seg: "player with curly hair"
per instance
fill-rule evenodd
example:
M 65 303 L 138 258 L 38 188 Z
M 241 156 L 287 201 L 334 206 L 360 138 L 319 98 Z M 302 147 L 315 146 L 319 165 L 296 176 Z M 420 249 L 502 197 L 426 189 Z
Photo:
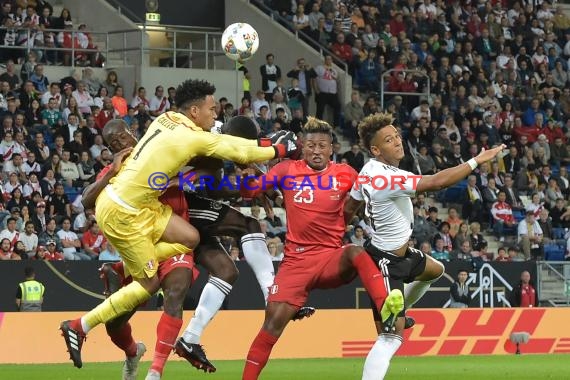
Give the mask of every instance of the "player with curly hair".
M 370 242 L 364 246 L 366 250 L 388 280 L 389 291 L 395 288 L 405 293 L 405 306 L 409 308 L 423 296 L 431 284 L 444 274 L 444 268 L 441 263 L 416 249 L 408 247 L 408 242 L 413 230 L 413 210 L 411 198 L 418 193 L 440 190 L 453 185 L 466 177 L 479 165 L 492 159 L 504 149 L 504 145 L 485 151 L 484 148 L 478 156 L 461 165 L 443 170 L 433 175 L 420 176 L 397 168 L 405 155 L 400 132 L 393 124 L 393 118 L 390 114 L 378 113 L 364 118 L 358 126 L 360 138 L 373 157 L 361 170 L 358 183 L 354 186 L 345 205 L 345 215 L 353 216 L 363 204 L 374 232 Z M 395 322 L 394 329 L 380 326 L 378 338 L 366 359 L 362 379 L 367 380 L 383 379 L 388 369 L 390 360 L 402 343 L 405 318 L 403 309 Z M 382 325 L 383 321 L 377 321 L 378 325 Z M 408 284 L 404 289 L 404 283 Z

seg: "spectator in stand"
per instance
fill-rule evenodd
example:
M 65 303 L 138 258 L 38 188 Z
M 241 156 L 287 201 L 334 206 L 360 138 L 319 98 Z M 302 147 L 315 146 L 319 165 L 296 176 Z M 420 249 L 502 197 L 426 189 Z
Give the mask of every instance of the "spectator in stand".
M 22 259 L 18 254 L 14 252 L 11 248 L 10 240 L 7 238 L 3 238 L 0 242 L 0 261 L 5 260 L 20 260 Z
M 324 112 L 327 105 L 332 108 L 333 114 L 333 124 L 335 127 L 339 127 L 340 113 L 340 106 L 338 94 L 338 73 L 333 66 L 332 56 L 328 55 L 325 55 L 323 65 L 320 65 L 315 68 L 315 72 L 317 75 L 314 81 L 314 87 L 317 106 L 316 116 L 320 119 L 323 119 Z
M 491 214 L 493 218 L 493 229 L 495 233 L 498 240 L 502 242 L 504 241 L 504 227 L 510 228 L 514 227 L 516 223 L 515 219 L 514 219 L 511 206 L 506 202 L 506 194 L 504 191 L 500 191 L 498 195 L 497 200 L 491 207 Z
M 10 59 L 6 61 L 6 72 L 0 75 L 0 82 L 7 82 L 9 85 L 9 89 L 13 91 L 17 89 L 19 87 L 20 83 L 20 79 L 16 73 L 15 70 L 15 65 L 14 61 Z
M 20 234 L 19 239 L 24 245 L 25 251 L 29 259 L 30 258 L 34 258 L 36 254 L 38 247 L 38 237 L 36 233 L 34 233 L 34 224 L 32 221 L 28 221 L 25 225 L 24 233 Z
M 514 307 L 525 307 L 525 308 L 538 306 L 538 295 L 535 288 L 529 272 L 524 270 L 521 274 L 521 280 L 513 289 L 511 297 L 511 305 Z
M 64 186 L 60 183 L 56 183 L 54 190 L 54 194 L 49 197 L 50 211 L 50 218 L 54 218 L 59 225 L 65 217 L 71 217 L 71 210 L 70 203 L 67 196 L 64 191 Z
M 357 90 L 353 90 L 351 96 L 351 101 L 345 105 L 344 110 L 344 123 L 343 127 L 345 136 L 354 144 L 358 139 L 358 124 L 364 117 L 363 107 L 360 100 L 360 94 Z
M 0 240 L 7 239 L 10 243 L 10 251 L 14 247 L 20 236 L 20 232 L 17 229 L 17 222 L 15 217 L 9 216 L 6 222 L 6 228 L 0 232 Z
M 499 248 L 498 249 L 497 256 L 494 261 L 501 262 L 510 262 L 513 260 L 509 256 L 507 251 L 506 248 L 502 247 L 501 247 Z
M 277 84 L 277 79 L 282 77 L 280 67 L 274 64 L 274 54 L 270 53 L 266 55 L 266 64 L 261 66 L 260 65 L 260 70 L 262 85 L 262 89 L 265 95 L 265 99 L 269 102 L 271 102 L 273 95 L 273 91 Z
M 103 85 L 107 90 L 109 98 L 110 97 L 114 97 L 117 87 L 120 87 L 117 74 L 115 71 L 112 70 L 108 72 L 106 79 L 103 83 Z M 122 98 L 122 93 L 121 96 Z
M 459 270 L 457 277 L 457 281 L 453 283 L 450 287 L 450 308 L 468 308 L 471 300 L 471 294 L 467 282 L 468 276 L 468 272 L 465 270 Z
M 524 254 L 526 260 L 530 260 L 532 254 L 532 259 L 538 259 L 542 254 L 543 232 L 532 211 L 526 211 L 526 217 L 518 224 L 518 241 Z
M 56 232 L 57 225 L 55 219 L 48 219 L 45 229 L 46 230 L 38 234 L 38 246 L 47 246 L 47 241 L 52 240 L 56 242 L 56 248 L 57 252 L 62 252 L 62 245 L 59 237 Z
M 103 100 L 103 106 L 100 111 L 96 118 L 96 125 L 97 129 L 102 131 L 107 122 L 115 118 L 116 111 L 114 108 L 113 102 L 110 98 L 106 97 Z
M 554 207 L 557 199 L 564 197 L 559 185 L 558 180 L 554 177 L 550 177 L 548 181 L 548 186 L 545 192 L 545 200 L 546 206 L 550 209 Z
M 40 97 L 45 93 L 48 92 L 49 80 L 44 74 L 44 68 L 43 64 L 38 64 L 34 67 L 33 72 L 30 76 L 29 80 L 32 82 L 35 89 Z
M 365 160 L 364 155 L 360 149 L 359 145 L 355 144 L 351 146 L 351 150 L 344 153 L 343 156 L 347 161 L 349 165 L 355 169 L 358 173 L 362 169 Z
M 77 90 L 73 91 L 72 95 L 77 102 L 78 111 L 82 113 L 83 118 L 92 113 L 91 107 L 95 105 L 93 98 L 89 92 L 84 81 L 79 81 L 77 84 Z
M 150 103 L 146 96 L 146 89 L 143 87 L 138 87 L 138 89 L 133 94 L 133 98 L 130 105 L 135 109 L 137 109 L 140 103 L 144 104 L 146 110 L 150 109 L 149 108 Z M 135 82 L 135 89 L 137 88 L 137 84 Z
M 90 95 L 94 98 L 98 95 L 100 90 L 104 86 L 98 78 L 93 76 L 94 73 L 92 68 L 86 67 L 83 71 L 83 79 L 82 79 L 85 84 L 86 88 Z
M 114 89 L 113 92 L 113 97 L 111 98 L 115 113 L 117 115 L 121 118 L 125 116 L 127 113 L 127 103 L 124 97 L 123 96 L 123 89 L 122 87 L 117 85 Z M 108 92 L 111 93 L 111 91 Z
M 465 196 L 463 206 L 463 218 L 471 222 L 475 221 L 481 223 L 484 217 L 483 212 L 484 212 L 483 203 L 483 197 L 480 191 L 476 185 L 477 177 L 474 175 L 470 175 L 467 180 L 467 187 L 465 191 Z
M 78 237 L 75 232 L 71 231 L 71 218 L 65 217 L 62 221 L 62 228 L 56 233 L 60 239 L 63 249 L 63 255 L 66 260 L 90 260 L 91 257 L 80 251 L 81 243 Z
M 544 210 L 544 205 L 541 201 L 540 196 L 538 193 L 533 193 L 531 196 L 531 202 L 529 203 L 525 206 L 525 210 L 528 212 L 529 211 L 533 212 L 535 219 L 539 217 L 542 210 L 543 208 Z
M 104 99 L 108 97 L 110 99 L 107 88 L 105 86 L 101 85 L 101 86 L 93 98 L 94 102 L 94 105 L 98 107 L 102 110 L 103 109 Z
M 487 245 L 487 241 L 485 240 L 483 236 L 480 232 L 481 228 L 480 224 L 476 222 L 472 222 L 470 226 L 470 231 L 469 238 L 471 245 L 472 249 L 475 251 L 480 251 L 483 245 Z
M 161 114 L 169 110 L 170 108 L 170 104 L 167 97 L 164 93 L 164 86 L 157 86 L 155 90 L 155 94 L 151 99 L 149 105 L 149 111 L 152 121 Z
M 94 210 L 90 209 L 86 209 L 80 213 L 76 216 L 73 225 L 73 230 L 77 233 L 83 234 L 86 230 L 87 231 L 92 221 L 95 221 L 95 217 Z
M 45 170 L 45 175 L 40 182 L 41 188 L 41 195 L 47 200 L 50 196 L 54 194 L 55 186 L 57 184 L 57 180 L 60 178 L 60 174 L 56 174 L 56 172 L 53 168 L 48 166 Z M 55 155 L 51 158 L 57 157 L 59 160 L 59 156 Z
M 445 248 L 443 239 L 438 235 L 436 235 L 434 239 L 434 246 L 431 255 L 434 259 L 441 261 L 445 261 L 449 262 L 451 259 L 449 252 L 446 248 Z
M 456 236 L 460 229 L 461 224 L 463 224 L 463 220 L 460 218 L 456 208 L 454 207 L 449 207 L 448 210 L 448 218 L 446 221 L 449 225 L 449 234 L 452 240 L 455 239 Z
M 57 249 L 55 240 L 50 239 L 46 241 L 46 246 L 39 246 L 35 258 L 37 260 L 52 261 L 61 261 L 65 259 L 64 255 L 59 251 Z
M 514 210 L 520 210 L 524 209 L 524 207 L 517 190 L 514 186 L 514 182 L 511 175 L 507 174 L 505 177 L 505 185 L 503 188 L 507 196 L 506 201 Z
M 46 203 L 43 201 L 41 201 L 36 204 L 35 213 L 32 215 L 31 220 L 34 224 L 34 232 L 39 235 L 46 230 L 47 223 L 49 222 L 49 217 L 45 214 L 46 208 Z
M 96 221 L 92 221 L 87 231 L 83 235 L 82 239 L 83 241 L 83 249 L 87 255 L 89 255 L 93 260 L 97 260 L 101 252 L 105 249 L 107 244 L 106 240 L 100 230 L 98 225 Z
M 99 258 L 98 256 L 99 261 L 112 262 L 117 261 L 121 261 L 121 258 L 119 254 L 116 250 L 114 246 L 109 242 L 107 242 L 107 245 L 105 249 L 100 253 Z

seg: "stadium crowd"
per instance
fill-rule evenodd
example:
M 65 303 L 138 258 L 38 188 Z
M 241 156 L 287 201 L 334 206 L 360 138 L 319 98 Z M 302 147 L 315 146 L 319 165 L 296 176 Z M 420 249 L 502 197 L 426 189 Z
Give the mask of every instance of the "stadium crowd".
M 568 122 L 570 114 L 570 84 L 567 71 L 570 55 L 570 19 L 545 1 L 534 8 L 517 2 L 473 4 L 469 2 L 435 3 L 355 1 L 282 1 L 268 2 L 275 10 L 326 46 L 349 65 L 355 87 L 350 101 L 342 107 L 338 95 L 337 71 L 329 55 L 314 69 L 299 57 L 292 68 L 283 72 L 275 58 L 279 53 L 266 55 L 267 63 L 259 68 L 262 86 L 253 97 L 247 85 L 241 104 L 235 106 L 222 96 L 218 103 L 218 121 L 222 123 L 236 115 L 247 115 L 258 124 L 260 137 L 283 128 L 300 134 L 307 115 L 311 114 L 309 98 L 315 96 L 317 118 L 322 118 L 327 105 L 333 109 L 335 130 L 351 141 L 351 150 L 342 153 L 342 144 L 335 139 L 332 160 L 346 163 L 360 171 L 368 155 L 358 144 L 356 128 L 362 117 L 379 111 L 380 76 L 388 70 L 385 90 L 405 93 L 385 98 L 385 109 L 393 114 L 405 140 L 406 158 L 401 166 L 417 174 L 430 174 L 473 158 L 482 149 L 505 143 L 509 152 L 491 165 L 483 165 L 462 185 L 446 192 L 416 196 L 414 234 L 410 243 L 440 260 L 499 261 L 536 259 L 555 252 L 558 258 L 570 258 L 567 233 L 570 223 L 568 167 L 570 163 Z M 113 118 L 124 118 L 137 138 L 141 138 L 151 121 L 165 111 L 176 110 L 175 89 L 157 86 L 152 96 L 136 84 L 131 97 L 114 71 L 109 71 L 105 78 L 97 78 L 90 67 L 73 70 L 68 77 L 51 80 L 43 73 L 47 55 L 33 48 L 28 56 L 6 60 L 6 72 L 0 75 L 0 152 L 2 156 L 2 201 L 0 215 L 0 259 L 119 259 L 116 251 L 104 241 L 91 210 L 83 210 L 80 193 L 113 158 L 100 133 L 105 123 Z M 281 258 L 285 222 L 271 212 L 261 223 L 275 261 Z M 362 246 L 371 232 L 362 213 L 347 228 L 345 240 Z M 432 200 L 460 204 L 450 208 L 447 220 L 441 221 Z M 497 252 L 490 252 L 481 230 L 492 230 L 501 244 Z M 228 162 L 226 173 L 231 181 L 237 181 L 242 170 Z M 242 199 L 232 199 L 232 205 L 250 207 L 254 217 L 259 211 L 258 206 Z M 236 260 L 241 255 L 232 241 L 226 243 Z M 406 96 L 410 92 L 424 93 L 429 85 L 430 97 Z M 4 2 L 3 17 L 11 17 L 10 8 Z M 253 73 L 244 68 L 246 81 Z M 48 8 L 47 2 L 38 2 L 38 7 Z
M 561 7 L 548 1 L 511 1 L 473 2 L 469 0 L 445 2 L 441 1 L 307 0 L 264 0 L 265 5 L 290 22 L 290 29 L 302 32 L 325 47 L 347 65 L 353 80 L 353 95 L 333 122 L 352 143 L 357 144 L 356 126 L 362 117 L 380 110 L 381 90 L 401 94 L 384 95 L 384 108 L 393 114 L 405 140 L 406 160 L 400 165 L 416 174 L 431 174 L 474 157 L 482 149 L 505 143 L 509 151 L 491 165 L 483 165 L 463 184 L 449 191 L 416 198 L 414 235 L 411 243 L 440 260 L 465 259 L 477 262 L 492 260 L 527 260 L 533 258 L 570 259 L 569 229 L 570 225 L 568 168 L 570 164 L 569 138 L 570 86 L 568 75 L 570 52 L 570 19 Z M 312 70 L 301 60 L 286 76 L 292 78 L 291 89 L 299 88 L 298 73 L 303 72 L 303 77 L 315 78 L 312 88 L 299 86 L 305 98 L 315 94 L 318 118 L 322 115 L 324 105 L 336 106 L 339 100 L 336 86 L 329 92 L 323 85 L 334 67 L 326 57 L 323 66 Z M 438 210 L 431 205 L 430 197 L 446 203 L 457 203 L 459 207 L 449 208 L 449 218 L 443 221 L 438 218 Z M 481 229 L 492 231 L 499 242 L 498 252 L 488 252 Z M 350 237 L 353 242 L 363 233 L 367 236 L 367 224 L 361 223 Z M 380 89 L 382 75 L 385 88 Z

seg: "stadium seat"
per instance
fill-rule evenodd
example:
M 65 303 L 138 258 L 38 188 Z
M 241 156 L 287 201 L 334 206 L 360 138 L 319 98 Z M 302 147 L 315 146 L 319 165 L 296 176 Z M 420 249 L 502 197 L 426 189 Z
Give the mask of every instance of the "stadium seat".
M 544 246 L 544 257 L 546 261 L 564 261 L 565 251 L 565 247 L 557 244 L 548 244 Z

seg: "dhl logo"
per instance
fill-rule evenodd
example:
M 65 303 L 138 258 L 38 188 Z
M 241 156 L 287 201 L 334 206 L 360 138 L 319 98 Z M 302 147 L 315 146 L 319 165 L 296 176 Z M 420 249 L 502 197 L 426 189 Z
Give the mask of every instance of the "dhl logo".
M 528 332 L 531 337 L 527 344 L 522 345 L 521 350 L 525 353 L 570 353 L 570 330 L 567 326 L 567 322 L 551 309 L 531 308 L 527 309 L 441 309 L 411 310 L 407 313 L 415 318 L 416 324 L 412 329 L 406 330 L 404 343 L 396 355 L 403 356 L 456 355 L 483 354 L 513 354 L 516 350 L 516 345 L 510 342 L 510 335 L 514 332 Z M 375 341 L 342 341 L 342 357 L 365 357 Z

